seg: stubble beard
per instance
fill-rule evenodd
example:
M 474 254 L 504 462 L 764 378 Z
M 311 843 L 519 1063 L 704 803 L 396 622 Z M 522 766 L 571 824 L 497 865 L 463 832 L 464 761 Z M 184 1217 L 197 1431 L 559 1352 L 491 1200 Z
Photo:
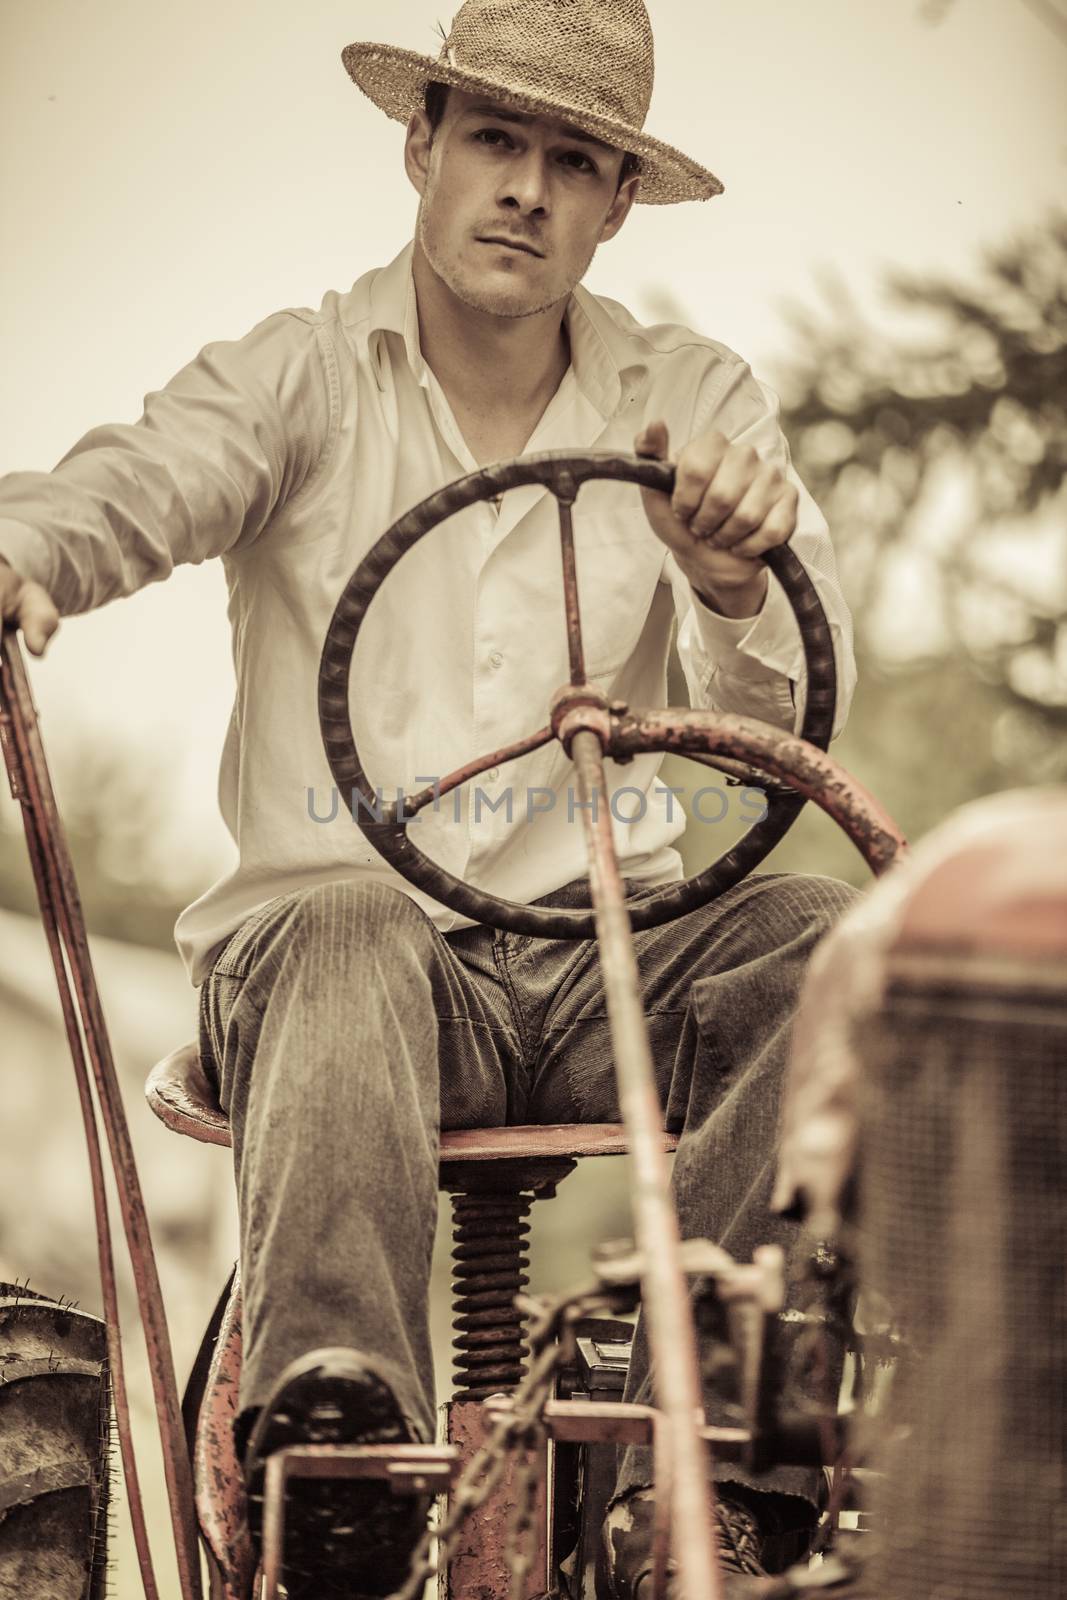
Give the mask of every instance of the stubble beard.
M 461 303 L 475 311 L 509 320 L 519 320 L 539 315 L 567 300 L 588 269 L 595 253 L 595 244 L 575 278 L 552 293 L 524 290 L 519 284 L 511 295 L 505 290 L 494 290 L 461 267 L 437 241 L 428 222 L 429 201 L 433 192 L 428 189 L 419 208 L 417 220 L 417 233 L 422 250 L 432 270 Z

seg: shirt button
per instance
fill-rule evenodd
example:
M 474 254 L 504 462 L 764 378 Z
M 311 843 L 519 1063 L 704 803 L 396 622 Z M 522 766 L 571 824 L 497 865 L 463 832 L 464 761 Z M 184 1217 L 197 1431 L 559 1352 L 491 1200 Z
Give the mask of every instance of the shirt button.
M 499 779 L 500 773 L 498 766 L 486 771 L 485 776 L 489 782 L 494 783 Z
M 500 650 L 495 649 L 490 652 L 488 659 L 493 668 L 498 668 L 502 665 L 504 657 Z

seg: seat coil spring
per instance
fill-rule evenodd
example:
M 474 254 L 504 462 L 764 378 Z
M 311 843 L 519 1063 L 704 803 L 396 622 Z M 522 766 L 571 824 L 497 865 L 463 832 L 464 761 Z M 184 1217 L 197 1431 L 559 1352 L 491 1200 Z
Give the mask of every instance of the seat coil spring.
M 453 1326 L 455 1399 L 476 1400 L 517 1386 L 524 1373 L 527 1353 L 524 1319 L 513 1303 L 515 1296 L 526 1289 L 528 1257 L 525 1253 L 532 1194 L 455 1194 L 453 1198 Z

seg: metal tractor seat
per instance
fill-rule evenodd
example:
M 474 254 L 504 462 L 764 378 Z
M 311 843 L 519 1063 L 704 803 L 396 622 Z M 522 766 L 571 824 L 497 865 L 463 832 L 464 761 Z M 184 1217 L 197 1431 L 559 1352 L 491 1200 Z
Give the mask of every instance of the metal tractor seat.
M 444 1132 L 440 1141 L 440 1187 L 452 1196 L 454 1390 L 450 1410 L 450 1433 L 465 1454 L 481 1443 L 480 1402 L 488 1396 L 513 1389 L 526 1370 L 523 1318 L 512 1302 L 526 1286 L 528 1216 L 533 1200 L 553 1197 L 557 1186 L 581 1158 L 626 1154 L 628 1145 L 622 1124 L 530 1125 Z M 201 1533 L 213 1560 L 213 1595 L 222 1600 L 242 1600 L 251 1582 L 253 1559 L 246 1529 L 242 1477 L 233 1442 L 241 1358 L 241 1287 L 237 1268 L 209 1328 L 183 1400 Z M 193 1042 L 159 1061 L 148 1076 L 145 1093 L 152 1111 L 168 1128 L 204 1143 L 229 1146 L 230 1128 Z M 675 1150 L 678 1135 L 663 1133 L 664 1150 Z

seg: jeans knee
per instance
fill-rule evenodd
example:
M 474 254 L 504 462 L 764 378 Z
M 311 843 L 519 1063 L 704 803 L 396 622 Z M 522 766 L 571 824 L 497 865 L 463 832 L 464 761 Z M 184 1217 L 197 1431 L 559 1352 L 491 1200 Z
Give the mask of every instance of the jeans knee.
M 343 933 L 350 938 L 354 935 L 386 940 L 402 930 L 406 933 L 421 926 L 432 927 L 427 916 L 408 894 L 391 884 L 372 878 L 354 878 L 332 881 L 317 885 L 301 893 L 291 907 L 290 934 L 320 936 L 324 933 Z
M 313 972 L 350 975 L 354 981 L 371 966 L 401 972 L 408 957 L 423 968 L 435 933 L 432 922 L 408 894 L 385 882 L 359 878 L 321 883 L 301 893 L 287 909 L 276 931 L 278 959 Z
M 747 883 L 758 900 L 759 921 L 768 929 L 776 930 L 782 943 L 790 943 L 798 939 L 814 944 L 835 926 L 860 897 L 860 892 L 846 882 L 828 877 L 803 874 L 782 874 L 751 878 Z M 746 908 L 750 916 L 757 906 L 751 904 Z
M 799 900 L 801 909 L 810 920 L 826 931 L 837 923 L 860 897 L 860 891 L 845 881 L 823 876 L 798 874 L 795 878 L 795 893 Z

